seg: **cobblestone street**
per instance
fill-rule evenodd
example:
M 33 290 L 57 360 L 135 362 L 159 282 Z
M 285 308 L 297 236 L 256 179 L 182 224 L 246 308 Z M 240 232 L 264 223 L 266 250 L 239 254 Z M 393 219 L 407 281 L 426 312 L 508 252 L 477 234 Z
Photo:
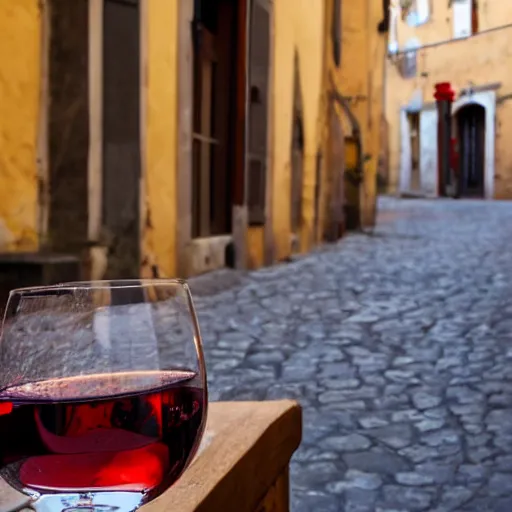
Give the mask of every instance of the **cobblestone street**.
M 254 400 L 295 398 L 303 405 L 303 443 L 291 462 L 292 512 L 441 511 L 512 511 L 512 271 L 512 203 L 497 202 L 398 200 L 384 197 L 380 204 L 379 225 L 372 234 L 350 235 L 333 245 L 296 261 L 245 275 L 220 273 L 193 284 L 205 346 L 212 400 Z

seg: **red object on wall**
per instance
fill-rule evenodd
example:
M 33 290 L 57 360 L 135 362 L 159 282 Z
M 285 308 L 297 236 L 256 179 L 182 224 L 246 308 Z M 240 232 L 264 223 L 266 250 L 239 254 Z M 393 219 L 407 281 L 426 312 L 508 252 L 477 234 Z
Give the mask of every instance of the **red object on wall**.
M 452 88 L 450 82 L 443 82 L 435 84 L 435 89 L 434 98 L 438 101 L 446 101 L 453 102 L 455 96 L 455 92 Z

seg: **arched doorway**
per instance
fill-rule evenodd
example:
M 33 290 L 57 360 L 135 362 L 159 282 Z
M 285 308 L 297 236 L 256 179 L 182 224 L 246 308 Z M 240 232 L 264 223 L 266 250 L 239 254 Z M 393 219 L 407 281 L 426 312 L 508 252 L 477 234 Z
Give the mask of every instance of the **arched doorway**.
M 458 149 L 458 165 L 456 165 L 456 171 L 458 179 L 458 193 L 459 197 L 475 197 L 482 198 L 485 194 L 485 142 L 486 120 L 486 112 L 484 107 L 478 104 L 470 103 L 460 109 L 456 114 L 456 138 Z
M 302 206 L 304 162 L 304 144 L 305 146 L 303 119 L 303 108 L 298 53 L 295 54 L 294 75 L 294 88 L 293 111 L 291 146 L 291 201 L 290 220 L 292 241 L 291 239 L 292 254 L 299 252 L 301 244 L 300 240 L 302 228 Z

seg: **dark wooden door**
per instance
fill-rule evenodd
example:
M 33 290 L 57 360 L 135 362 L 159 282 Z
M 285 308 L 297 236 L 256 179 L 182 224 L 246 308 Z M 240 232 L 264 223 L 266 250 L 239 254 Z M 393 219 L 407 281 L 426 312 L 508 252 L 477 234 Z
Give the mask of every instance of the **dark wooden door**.
M 300 229 L 302 225 L 302 201 L 304 153 L 303 131 L 302 118 L 297 117 L 294 121 L 292 133 L 291 168 L 291 231 L 293 234 L 300 235 Z
M 196 29 L 196 42 L 194 54 L 194 78 L 193 153 L 193 237 L 203 237 L 211 234 L 211 222 L 212 206 L 211 202 L 212 176 L 214 172 L 215 156 L 219 148 L 219 140 L 215 132 L 215 89 L 214 85 L 217 68 L 217 41 L 214 33 L 202 24 L 197 24 Z
M 329 178 L 327 186 L 328 197 L 324 237 L 326 241 L 335 241 L 341 237 L 343 233 L 345 225 L 345 177 L 344 173 L 345 167 L 344 139 L 342 126 L 333 104 L 331 104 L 329 111 L 329 167 L 328 172 Z
M 319 241 L 321 231 L 320 220 L 320 206 L 322 190 L 323 161 L 323 157 L 322 153 L 319 149 L 316 156 L 315 179 L 315 195 L 314 224 L 314 239 L 315 243 Z
M 344 139 L 345 164 L 344 175 L 344 187 L 345 203 L 344 207 L 345 227 L 348 230 L 358 230 L 361 226 L 361 192 L 362 180 L 359 171 L 361 164 L 359 159 L 360 149 L 360 139 L 355 136 L 349 136 Z
M 52 0 L 50 12 L 49 77 L 49 92 L 51 99 L 48 110 L 48 135 L 49 181 L 48 185 L 50 197 L 49 212 L 48 239 L 42 241 L 42 246 L 58 252 L 69 252 L 80 255 L 88 242 L 88 192 L 89 112 L 89 74 L 88 57 L 89 39 L 88 6 L 87 0 Z
M 110 279 L 137 277 L 139 273 L 140 257 L 140 186 L 141 164 L 140 141 L 140 11 L 139 0 L 105 0 L 104 11 L 103 87 L 103 222 L 109 247 L 109 256 L 106 277 Z
M 458 114 L 459 154 L 459 192 L 461 196 L 470 197 L 484 197 L 485 139 L 485 108 L 479 105 L 469 105 L 460 110 Z
M 249 65 L 250 104 L 249 109 L 248 134 L 248 201 L 249 225 L 262 225 L 265 221 L 265 203 L 268 148 L 268 127 L 270 52 L 270 6 L 268 0 L 252 0 L 251 7 L 250 30 Z
M 193 139 L 192 222 L 192 236 L 199 237 L 226 234 L 232 231 L 231 211 L 232 205 L 232 177 L 235 165 L 234 123 L 236 102 L 236 69 L 237 55 L 236 32 L 237 26 L 236 13 L 237 3 L 230 0 L 197 0 L 195 4 L 193 30 L 194 49 L 193 62 L 193 86 L 194 90 L 193 121 Z
M 304 151 L 304 133 L 303 122 L 302 99 L 299 68 L 299 60 L 296 54 L 295 59 L 294 88 L 293 119 L 291 149 L 291 230 L 293 234 L 300 236 L 302 224 L 302 203 L 303 181 Z

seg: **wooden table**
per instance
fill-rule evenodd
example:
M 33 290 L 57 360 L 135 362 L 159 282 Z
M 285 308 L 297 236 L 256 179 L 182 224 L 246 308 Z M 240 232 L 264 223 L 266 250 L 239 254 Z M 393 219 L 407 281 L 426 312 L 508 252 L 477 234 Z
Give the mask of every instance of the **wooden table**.
M 300 406 L 293 400 L 256 402 L 218 402 L 210 404 L 206 432 L 200 449 L 194 461 L 176 484 L 156 500 L 141 508 L 141 512 L 287 512 L 289 508 L 289 483 L 288 468 L 290 459 L 300 443 L 302 422 Z M 8 488 L 4 490 L 0 481 L 0 512 L 16 510 L 26 502 L 25 497 Z

